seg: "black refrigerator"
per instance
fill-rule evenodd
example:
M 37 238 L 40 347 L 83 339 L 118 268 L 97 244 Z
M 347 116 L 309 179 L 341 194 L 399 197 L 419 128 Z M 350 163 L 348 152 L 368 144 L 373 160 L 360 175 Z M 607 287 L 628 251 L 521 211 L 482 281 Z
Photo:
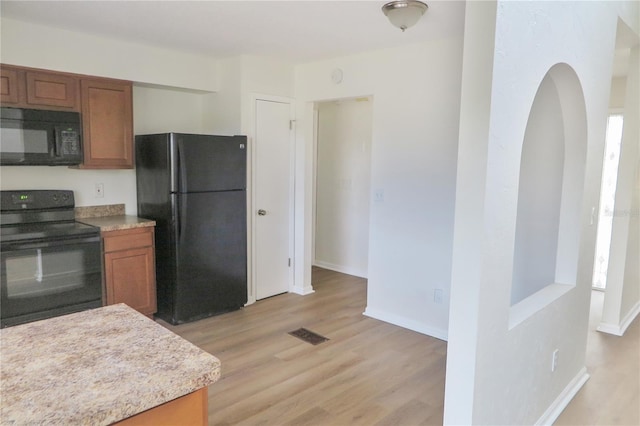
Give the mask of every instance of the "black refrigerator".
M 149 135 L 136 135 L 135 150 L 138 216 L 156 221 L 155 236 L 158 317 L 175 325 L 238 309 L 247 303 L 246 136 L 221 136 L 166 133 Z

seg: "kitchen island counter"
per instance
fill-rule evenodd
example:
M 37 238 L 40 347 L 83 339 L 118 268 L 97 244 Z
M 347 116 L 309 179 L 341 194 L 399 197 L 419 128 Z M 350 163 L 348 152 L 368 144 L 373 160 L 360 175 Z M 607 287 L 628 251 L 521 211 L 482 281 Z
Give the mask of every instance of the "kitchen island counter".
M 220 363 L 218 359 L 123 304 L 119 304 L 7 328 L 0 330 L 0 395 L 0 424 L 81 424 L 104 425 L 119 421 L 202 389 L 217 381 L 220 375 Z

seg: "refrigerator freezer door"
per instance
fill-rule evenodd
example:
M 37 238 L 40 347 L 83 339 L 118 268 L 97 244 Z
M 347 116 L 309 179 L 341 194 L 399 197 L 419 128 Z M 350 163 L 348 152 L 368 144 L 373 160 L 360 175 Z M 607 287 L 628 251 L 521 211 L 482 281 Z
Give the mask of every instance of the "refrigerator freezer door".
M 189 321 L 241 308 L 247 301 L 246 194 L 245 190 L 235 191 L 177 194 L 177 207 L 179 218 L 176 223 L 177 241 L 177 276 L 173 317 L 172 322 L 176 323 Z
M 219 136 L 180 134 L 172 134 L 172 143 L 174 162 L 177 157 L 178 167 L 174 170 L 177 174 L 177 192 L 182 193 L 246 189 L 246 136 Z
M 136 180 L 137 192 L 138 214 L 154 219 L 160 218 L 169 219 L 171 214 L 170 201 L 171 185 L 171 157 L 168 142 L 168 134 L 160 134 L 156 135 L 136 135 L 135 142 Z

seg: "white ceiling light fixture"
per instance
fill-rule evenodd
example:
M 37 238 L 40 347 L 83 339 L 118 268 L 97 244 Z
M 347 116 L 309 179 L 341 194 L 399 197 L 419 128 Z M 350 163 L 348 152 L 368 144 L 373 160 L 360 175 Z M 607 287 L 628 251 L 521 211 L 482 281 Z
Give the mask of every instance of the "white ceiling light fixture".
M 415 0 L 399 0 L 387 3 L 382 7 L 382 11 L 393 25 L 399 28 L 404 32 L 408 28 L 416 24 L 428 8 L 428 4 Z

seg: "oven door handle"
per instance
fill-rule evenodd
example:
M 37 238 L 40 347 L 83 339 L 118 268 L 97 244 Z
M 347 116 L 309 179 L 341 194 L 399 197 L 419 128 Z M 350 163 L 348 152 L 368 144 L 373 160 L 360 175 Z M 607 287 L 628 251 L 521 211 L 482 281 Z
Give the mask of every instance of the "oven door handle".
M 65 245 L 72 243 L 76 244 L 100 242 L 100 235 L 88 237 L 73 237 L 57 238 L 54 240 L 49 239 L 43 240 L 18 241 L 2 243 L 1 248 L 3 252 L 10 250 L 23 250 L 43 248 Z

